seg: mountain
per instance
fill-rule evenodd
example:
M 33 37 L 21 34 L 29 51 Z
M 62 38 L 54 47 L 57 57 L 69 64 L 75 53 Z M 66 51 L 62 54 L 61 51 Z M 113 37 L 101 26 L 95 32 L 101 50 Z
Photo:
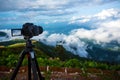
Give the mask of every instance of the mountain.
M 120 65 L 120 50 L 113 50 L 113 48 L 106 48 L 108 47 L 105 48 L 97 46 L 87 46 L 89 47 L 85 50 L 90 54 L 88 54 L 88 58 L 91 59 L 98 61 L 101 61 L 113 64 L 118 64 L 119 63 Z M 92 48 L 91 49 L 91 47 L 92 47 Z
M 37 54 L 37 56 L 41 56 L 43 57 L 50 58 L 50 57 L 54 58 L 58 57 L 59 59 L 63 61 L 68 60 L 74 58 L 81 60 L 92 60 L 100 62 L 105 62 L 111 64 L 120 64 L 120 52 L 119 48 L 118 50 L 116 50 L 112 47 L 117 47 L 112 44 L 104 44 L 104 46 L 100 46 L 102 45 L 92 43 L 92 41 L 88 41 L 86 40 L 88 44 L 86 50 L 88 53 L 88 54 L 87 58 L 84 58 L 74 54 L 72 52 L 68 51 L 61 45 L 52 46 L 44 44 L 44 43 L 36 41 L 33 41 L 33 42 L 35 46 L 35 48 L 34 48 Z M 4 46 L 4 48 L 0 50 L 2 52 L 4 50 L 8 50 L 10 54 L 11 53 L 17 54 L 19 53 L 23 50 L 21 49 L 24 49 L 25 45 L 25 41 L 24 40 L 20 40 L 16 39 L 17 40 L 13 40 L 4 42 L 0 42 L 0 46 Z M 16 49 L 16 51 L 13 50 Z
M 88 59 L 92 59 L 92 60 L 105 62 L 113 64 L 120 64 L 120 46 L 118 42 L 117 41 L 113 41 L 109 43 L 102 43 L 102 42 L 98 44 L 94 41 L 90 40 L 92 41 L 85 39 L 84 40 L 87 45 L 86 51 L 88 52 Z
M 10 37 L 8 35 L 6 32 L 0 31 L 0 41 L 2 41 Z
M 102 43 L 104 42 L 97 43 L 96 41 L 92 40 L 85 39 L 81 39 L 79 40 L 85 43 L 85 45 L 81 47 L 80 47 L 75 44 L 71 44 L 68 46 L 70 50 L 74 52 L 75 50 L 80 57 L 81 55 L 86 53 L 87 52 L 86 56 L 88 56 L 85 58 L 96 61 L 109 63 L 112 64 L 120 64 L 120 46 L 118 42 L 117 41 L 113 41 L 109 43 Z M 64 46 L 65 44 L 66 46 L 66 42 L 62 41 L 60 42 L 58 43 Z M 78 43 L 80 44 L 79 41 Z
M 34 46 L 35 45 L 34 49 L 38 57 L 39 56 L 40 56 L 48 58 L 53 57 L 51 58 L 56 58 L 56 57 L 60 58 L 60 60 L 64 61 L 65 60 L 72 59 L 70 58 L 75 58 L 80 59 L 80 57 L 71 53 L 71 52 L 65 50 L 63 46 L 59 45 L 58 45 L 55 47 L 43 44 L 42 42 L 34 41 L 33 42 Z M 9 53 L 16 54 L 20 53 L 24 48 L 25 46 L 25 41 L 24 40 L 20 40 L 16 39 L 16 40 L 7 41 L 3 42 L 0 42 L 0 46 L 2 46 L 2 48 L 0 48 L 0 52 L 2 53 L 2 51 L 7 51 L 8 49 Z M 16 49 L 15 51 L 13 50 Z
M 7 35 L 7 33 L 0 31 L 0 37 L 8 36 Z

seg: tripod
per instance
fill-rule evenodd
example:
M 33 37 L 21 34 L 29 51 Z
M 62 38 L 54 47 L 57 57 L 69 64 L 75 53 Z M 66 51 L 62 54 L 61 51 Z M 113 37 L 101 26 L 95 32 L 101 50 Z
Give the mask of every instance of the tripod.
M 27 53 L 28 57 L 28 80 L 32 80 L 31 74 L 31 70 L 32 68 L 33 76 L 33 80 L 39 80 L 37 79 L 41 80 L 45 80 L 44 76 L 43 78 L 42 76 L 40 72 L 40 71 L 36 57 L 35 53 L 34 52 L 32 43 L 30 39 L 31 38 L 25 38 L 26 42 L 26 45 L 25 49 L 21 52 L 19 60 L 15 69 L 12 75 L 10 80 L 15 80 L 15 78 L 21 65 L 24 58 Z

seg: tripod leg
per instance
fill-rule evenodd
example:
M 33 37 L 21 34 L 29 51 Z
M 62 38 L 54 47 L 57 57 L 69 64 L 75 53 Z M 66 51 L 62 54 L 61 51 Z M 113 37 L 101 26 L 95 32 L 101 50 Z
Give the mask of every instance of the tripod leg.
M 31 63 L 30 54 L 26 54 L 28 55 L 28 80 L 31 80 Z
M 10 80 L 15 80 L 15 78 L 21 65 L 23 60 L 25 56 L 25 50 L 23 50 L 20 55 L 20 57 L 17 65 L 12 75 Z
M 36 66 L 38 73 L 40 80 L 45 80 L 45 79 L 41 74 L 38 63 L 36 57 L 36 55 L 33 56 L 35 56 L 35 60 Z
M 33 50 L 32 52 L 30 52 L 31 61 L 31 65 L 33 73 L 33 78 L 34 80 L 38 80 L 37 67 L 36 69 L 35 58 Z

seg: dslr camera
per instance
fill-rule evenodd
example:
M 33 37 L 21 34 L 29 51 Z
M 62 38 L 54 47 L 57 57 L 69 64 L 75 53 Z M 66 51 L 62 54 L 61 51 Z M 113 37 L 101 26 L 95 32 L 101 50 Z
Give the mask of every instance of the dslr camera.
M 32 38 L 33 36 L 37 36 L 43 32 L 43 28 L 40 26 L 35 25 L 32 23 L 25 23 L 24 25 L 23 23 L 22 29 L 12 29 L 11 32 L 12 36 L 19 36 L 23 35 L 25 38 Z

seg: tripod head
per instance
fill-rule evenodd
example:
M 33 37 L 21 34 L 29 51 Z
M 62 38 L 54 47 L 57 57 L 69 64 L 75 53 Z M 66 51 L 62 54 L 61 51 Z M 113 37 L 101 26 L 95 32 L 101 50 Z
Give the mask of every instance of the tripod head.
M 29 38 L 24 38 L 26 42 L 26 49 L 28 52 L 34 49 L 31 49 L 35 46 L 33 45 L 31 39 Z

